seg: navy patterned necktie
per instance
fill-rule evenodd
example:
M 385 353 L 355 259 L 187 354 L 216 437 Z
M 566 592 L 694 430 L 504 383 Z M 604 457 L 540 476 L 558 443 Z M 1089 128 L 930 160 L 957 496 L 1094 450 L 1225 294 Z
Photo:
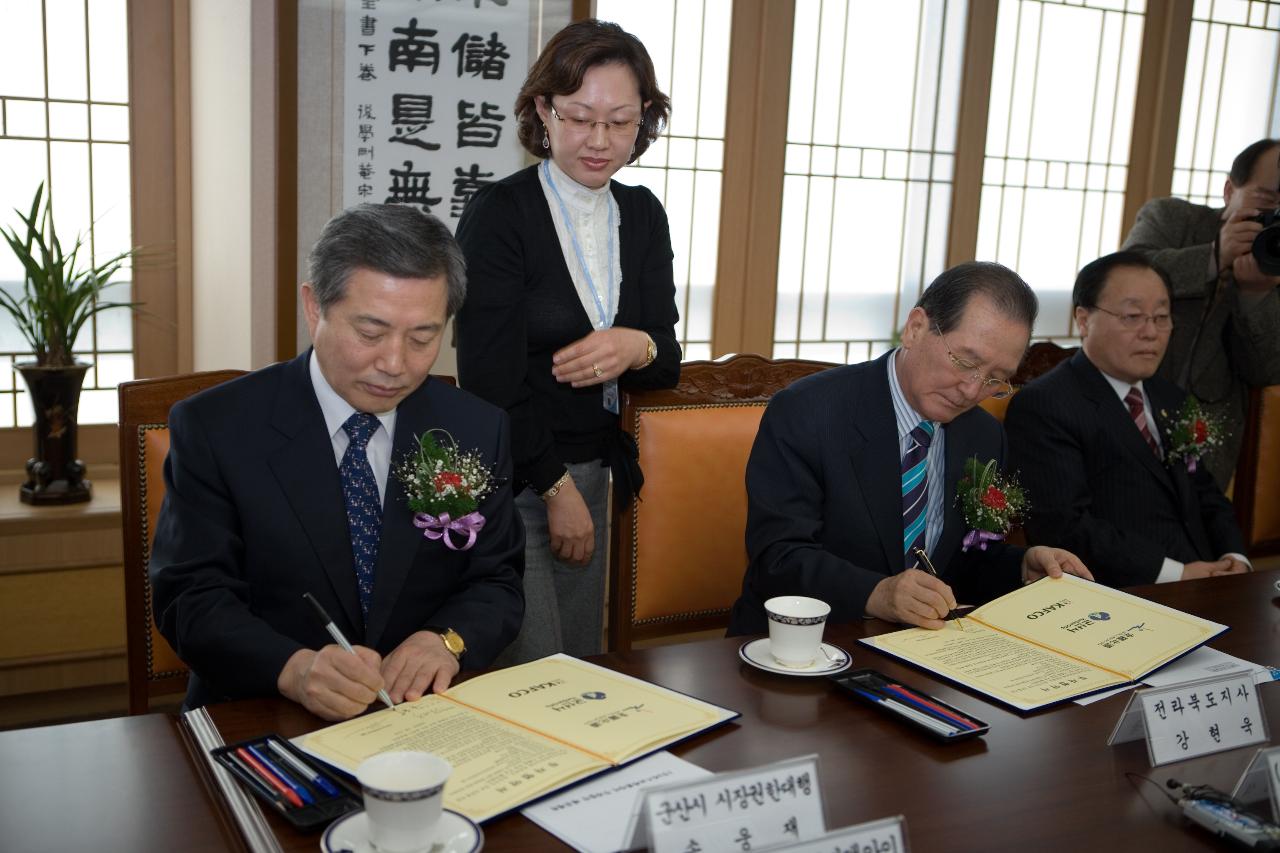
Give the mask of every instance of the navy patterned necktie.
M 927 454 L 935 428 L 933 422 L 921 421 L 909 434 L 909 447 L 902 459 L 901 470 L 905 568 L 911 568 L 917 565 L 918 561 L 914 554 L 916 548 L 924 549 L 926 541 L 927 515 Z
M 1150 431 L 1147 421 L 1142 393 L 1136 386 L 1131 386 L 1124 399 L 1130 415 L 1144 440 L 1157 458 L 1161 458 L 1161 451 Z
M 367 456 L 366 448 L 371 437 L 380 424 L 376 417 L 368 413 L 356 412 L 342 425 L 350 440 L 339 467 L 342 483 L 361 609 L 366 621 L 372 595 L 375 569 L 378 558 L 382 519 L 382 505 L 375 477 Z

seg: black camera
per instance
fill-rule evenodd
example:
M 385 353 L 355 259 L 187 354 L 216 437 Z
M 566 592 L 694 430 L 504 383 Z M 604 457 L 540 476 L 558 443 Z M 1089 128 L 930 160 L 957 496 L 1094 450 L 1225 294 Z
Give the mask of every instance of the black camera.
M 1252 254 L 1256 259 L 1261 272 L 1273 276 L 1280 275 L 1280 208 L 1270 211 L 1264 211 L 1250 220 L 1262 224 L 1263 230 L 1256 236 L 1252 246 Z

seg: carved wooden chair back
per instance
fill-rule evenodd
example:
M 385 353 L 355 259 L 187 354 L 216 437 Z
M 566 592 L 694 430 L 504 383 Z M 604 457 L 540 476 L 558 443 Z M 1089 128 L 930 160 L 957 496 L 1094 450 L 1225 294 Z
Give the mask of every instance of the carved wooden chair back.
M 1280 385 L 1251 389 L 1244 437 L 1233 486 L 1233 502 L 1250 557 L 1280 555 Z
M 188 669 L 155 627 L 151 609 L 151 590 L 147 568 L 155 526 L 165 492 L 163 466 L 169 447 L 168 413 L 173 404 L 200 391 L 242 375 L 243 371 L 223 370 L 121 383 L 119 387 L 119 438 L 122 499 L 122 524 L 124 557 L 129 714 L 147 713 L 154 697 L 183 693 L 186 688 Z
M 1009 382 L 1013 385 L 1015 394 L 1020 387 L 1050 370 L 1074 354 L 1080 347 L 1064 347 L 1052 342 L 1037 342 L 1030 346 L 1017 371 Z M 988 398 L 979 405 L 1002 422 L 1013 395 L 1002 399 Z
M 673 389 L 627 393 L 623 395 L 622 427 L 636 439 L 645 480 L 641 498 L 614 519 L 611 544 L 609 632 L 611 649 L 627 650 L 633 642 L 727 626 L 729 609 L 739 593 L 747 561 L 745 545 L 746 502 L 745 467 L 763 412 L 773 394 L 798 378 L 835 366 L 828 363 L 800 360 L 772 360 L 754 355 L 738 355 L 722 361 L 696 361 L 683 364 L 679 384 Z

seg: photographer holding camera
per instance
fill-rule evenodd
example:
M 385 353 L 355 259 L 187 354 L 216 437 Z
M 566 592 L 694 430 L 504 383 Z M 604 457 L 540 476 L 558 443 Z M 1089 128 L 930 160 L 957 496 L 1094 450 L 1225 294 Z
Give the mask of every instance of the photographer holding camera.
M 1143 206 L 1121 248 L 1142 253 L 1172 281 L 1174 330 L 1158 374 L 1184 388 L 1224 424 L 1224 443 L 1209 453 L 1205 462 L 1224 491 L 1233 475 L 1243 433 L 1248 387 L 1280 383 L 1280 279 L 1273 263 L 1278 260 L 1253 244 L 1264 228 L 1263 221 L 1274 222 L 1280 201 L 1280 139 L 1263 139 L 1247 147 L 1235 159 L 1224 187 L 1224 208 L 1213 208 L 1170 197 L 1151 200 Z M 1259 267 L 1259 251 L 1267 262 Z

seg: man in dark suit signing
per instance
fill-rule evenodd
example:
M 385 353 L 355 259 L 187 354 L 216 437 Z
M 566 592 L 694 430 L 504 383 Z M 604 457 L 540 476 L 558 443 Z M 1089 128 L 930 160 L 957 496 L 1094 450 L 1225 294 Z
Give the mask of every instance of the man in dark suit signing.
M 313 347 L 292 361 L 269 366 L 178 403 L 170 415 L 171 446 L 165 465 L 166 495 L 160 514 L 149 568 L 158 627 L 192 670 L 187 699 L 189 708 L 229 698 L 282 694 L 326 719 L 344 719 L 362 712 L 384 688 L 396 703 L 446 688 L 462 666 L 485 667 L 516 634 L 522 617 L 523 532 L 513 505 L 507 419 L 503 411 L 429 376 L 447 324 L 466 294 L 462 253 L 440 220 L 403 205 L 359 205 L 329 221 L 310 256 L 310 276 L 300 291 Z M 500 485 L 477 509 L 486 519 L 472 548 L 455 550 L 416 527 L 401 483 L 390 469 L 417 447 L 417 437 L 429 430 L 445 430 L 463 451 L 477 451 Z M 302 595 L 310 592 L 358 652 L 354 656 L 335 644 Z
M 765 632 L 764 602 L 770 597 L 789 594 L 817 597 L 831 605 L 831 621 L 848 621 L 866 616 L 937 629 L 960 599 L 974 604 L 1046 574 L 1057 576 L 1064 571 L 1090 579 L 1089 571 L 1071 553 L 1046 547 L 1023 549 L 999 542 L 965 551 L 962 544 L 968 529 L 954 500 L 966 459 L 1003 464 L 1006 446 L 1000 423 L 976 405 L 986 397 L 1011 391 L 1007 380 L 1015 372 L 1028 345 L 1038 306 L 1034 293 L 1016 273 L 995 263 L 965 263 L 943 273 L 926 289 L 908 316 L 900 347 L 874 361 L 835 368 L 799 380 L 774 396 L 762 419 L 747 467 L 748 514 L 746 540 L 750 562 L 731 619 L 730 634 Z M 925 572 L 917 548 L 927 553 L 939 577 Z
M 1172 327 L 1171 290 L 1167 278 L 1139 253 L 1120 252 L 1095 260 L 1080 271 L 1073 290 L 1074 315 L 1082 340 L 1082 350 L 1020 391 L 1010 403 L 1005 423 L 1012 457 L 1030 497 L 1031 513 L 1025 524 L 1029 541 L 1070 548 L 1089 564 L 1100 582 L 1118 586 L 1206 577 L 1245 571 L 1244 543 L 1231 508 L 1204 462 L 1173 457 L 1169 433 L 1188 395 L 1156 372 L 1169 342 Z

